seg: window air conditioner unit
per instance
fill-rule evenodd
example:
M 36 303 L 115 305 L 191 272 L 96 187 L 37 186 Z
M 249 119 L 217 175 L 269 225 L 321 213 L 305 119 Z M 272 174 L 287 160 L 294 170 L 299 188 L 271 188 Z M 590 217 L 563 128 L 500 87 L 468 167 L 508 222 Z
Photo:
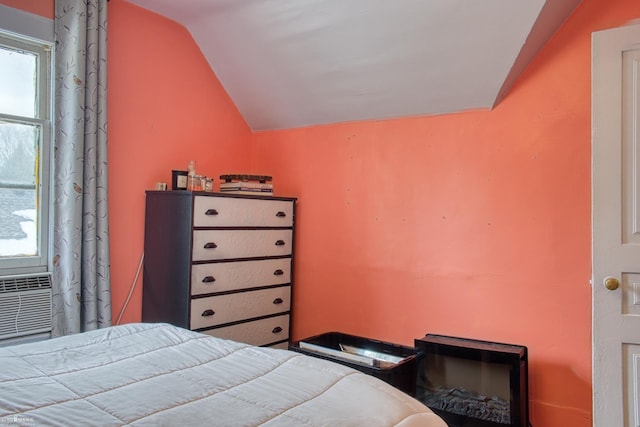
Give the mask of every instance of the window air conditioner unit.
M 50 338 L 52 321 L 51 288 L 51 274 L 41 274 L 0 277 L 0 345 L 15 344 L 21 342 Z

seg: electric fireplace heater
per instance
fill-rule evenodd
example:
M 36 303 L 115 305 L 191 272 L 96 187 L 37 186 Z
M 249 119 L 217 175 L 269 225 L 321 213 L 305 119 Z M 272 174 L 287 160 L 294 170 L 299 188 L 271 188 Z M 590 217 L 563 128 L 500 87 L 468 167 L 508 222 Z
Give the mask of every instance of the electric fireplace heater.
M 528 371 L 527 348 L 523 346 L 430 334 L 423 338 L 415 340 L 415 347 L 420 359 L 417 373 L 416 398 L 421 401 L 444 419 L 450 427 L 528 427 Z

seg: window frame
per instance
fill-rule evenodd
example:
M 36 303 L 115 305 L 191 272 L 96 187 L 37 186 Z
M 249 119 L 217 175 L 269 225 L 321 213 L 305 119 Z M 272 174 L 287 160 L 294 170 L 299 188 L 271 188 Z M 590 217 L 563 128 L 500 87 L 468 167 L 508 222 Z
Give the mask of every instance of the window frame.
M 52 239 L 51 217 L 53 212 L 51 201 L 52 185 L 53 181 L 52 174 L 51 156 L 53 144 L 53 126 L 52 122 L 53 100 L 53 42 L 40 40 L 4 29 L 0 22 L 0 45 L 10 49 L 27 52 L 37 56 L 36 117 L 16 116 L 0 112 L 0 119 L 11 122 L 22 123 L 35 126 L 39 128 L 38 176 L 36 182 L 37 206 L 36 224 L 37 236 L 37 248 L 38 252 L 35 256 L 5 257 L 0 257 L 0 276 L 49 272 L 51 267 L 49 257 Z

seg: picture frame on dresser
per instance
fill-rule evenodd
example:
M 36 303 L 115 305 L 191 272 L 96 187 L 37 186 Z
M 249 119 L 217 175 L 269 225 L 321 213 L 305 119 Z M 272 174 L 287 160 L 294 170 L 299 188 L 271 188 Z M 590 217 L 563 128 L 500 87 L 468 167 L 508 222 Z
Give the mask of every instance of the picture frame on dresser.
M 164 322 L 211 335 L 254 345 L 289 348 L 292 305 L 295 216 L 296 197 L 261 196 L 183 191 L 146 191 L 142 322 Z
M 171 190 L 187 190 L 187 184 L 188 172 L 179 170 L 172 170 L 172 185 Z

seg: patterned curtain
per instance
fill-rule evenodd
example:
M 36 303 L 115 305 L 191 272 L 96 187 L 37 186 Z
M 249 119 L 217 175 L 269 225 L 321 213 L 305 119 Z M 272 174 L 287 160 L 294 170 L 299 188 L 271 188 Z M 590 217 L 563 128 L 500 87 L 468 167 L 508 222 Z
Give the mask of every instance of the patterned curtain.
M 55 108 L 54 183 L 53 284 L 54 288 L 53 307 L 53 336 L 60 336 L 110 326 L 111 321 L 110 269 L 107 198 L 107 0 L 55 0 Z

